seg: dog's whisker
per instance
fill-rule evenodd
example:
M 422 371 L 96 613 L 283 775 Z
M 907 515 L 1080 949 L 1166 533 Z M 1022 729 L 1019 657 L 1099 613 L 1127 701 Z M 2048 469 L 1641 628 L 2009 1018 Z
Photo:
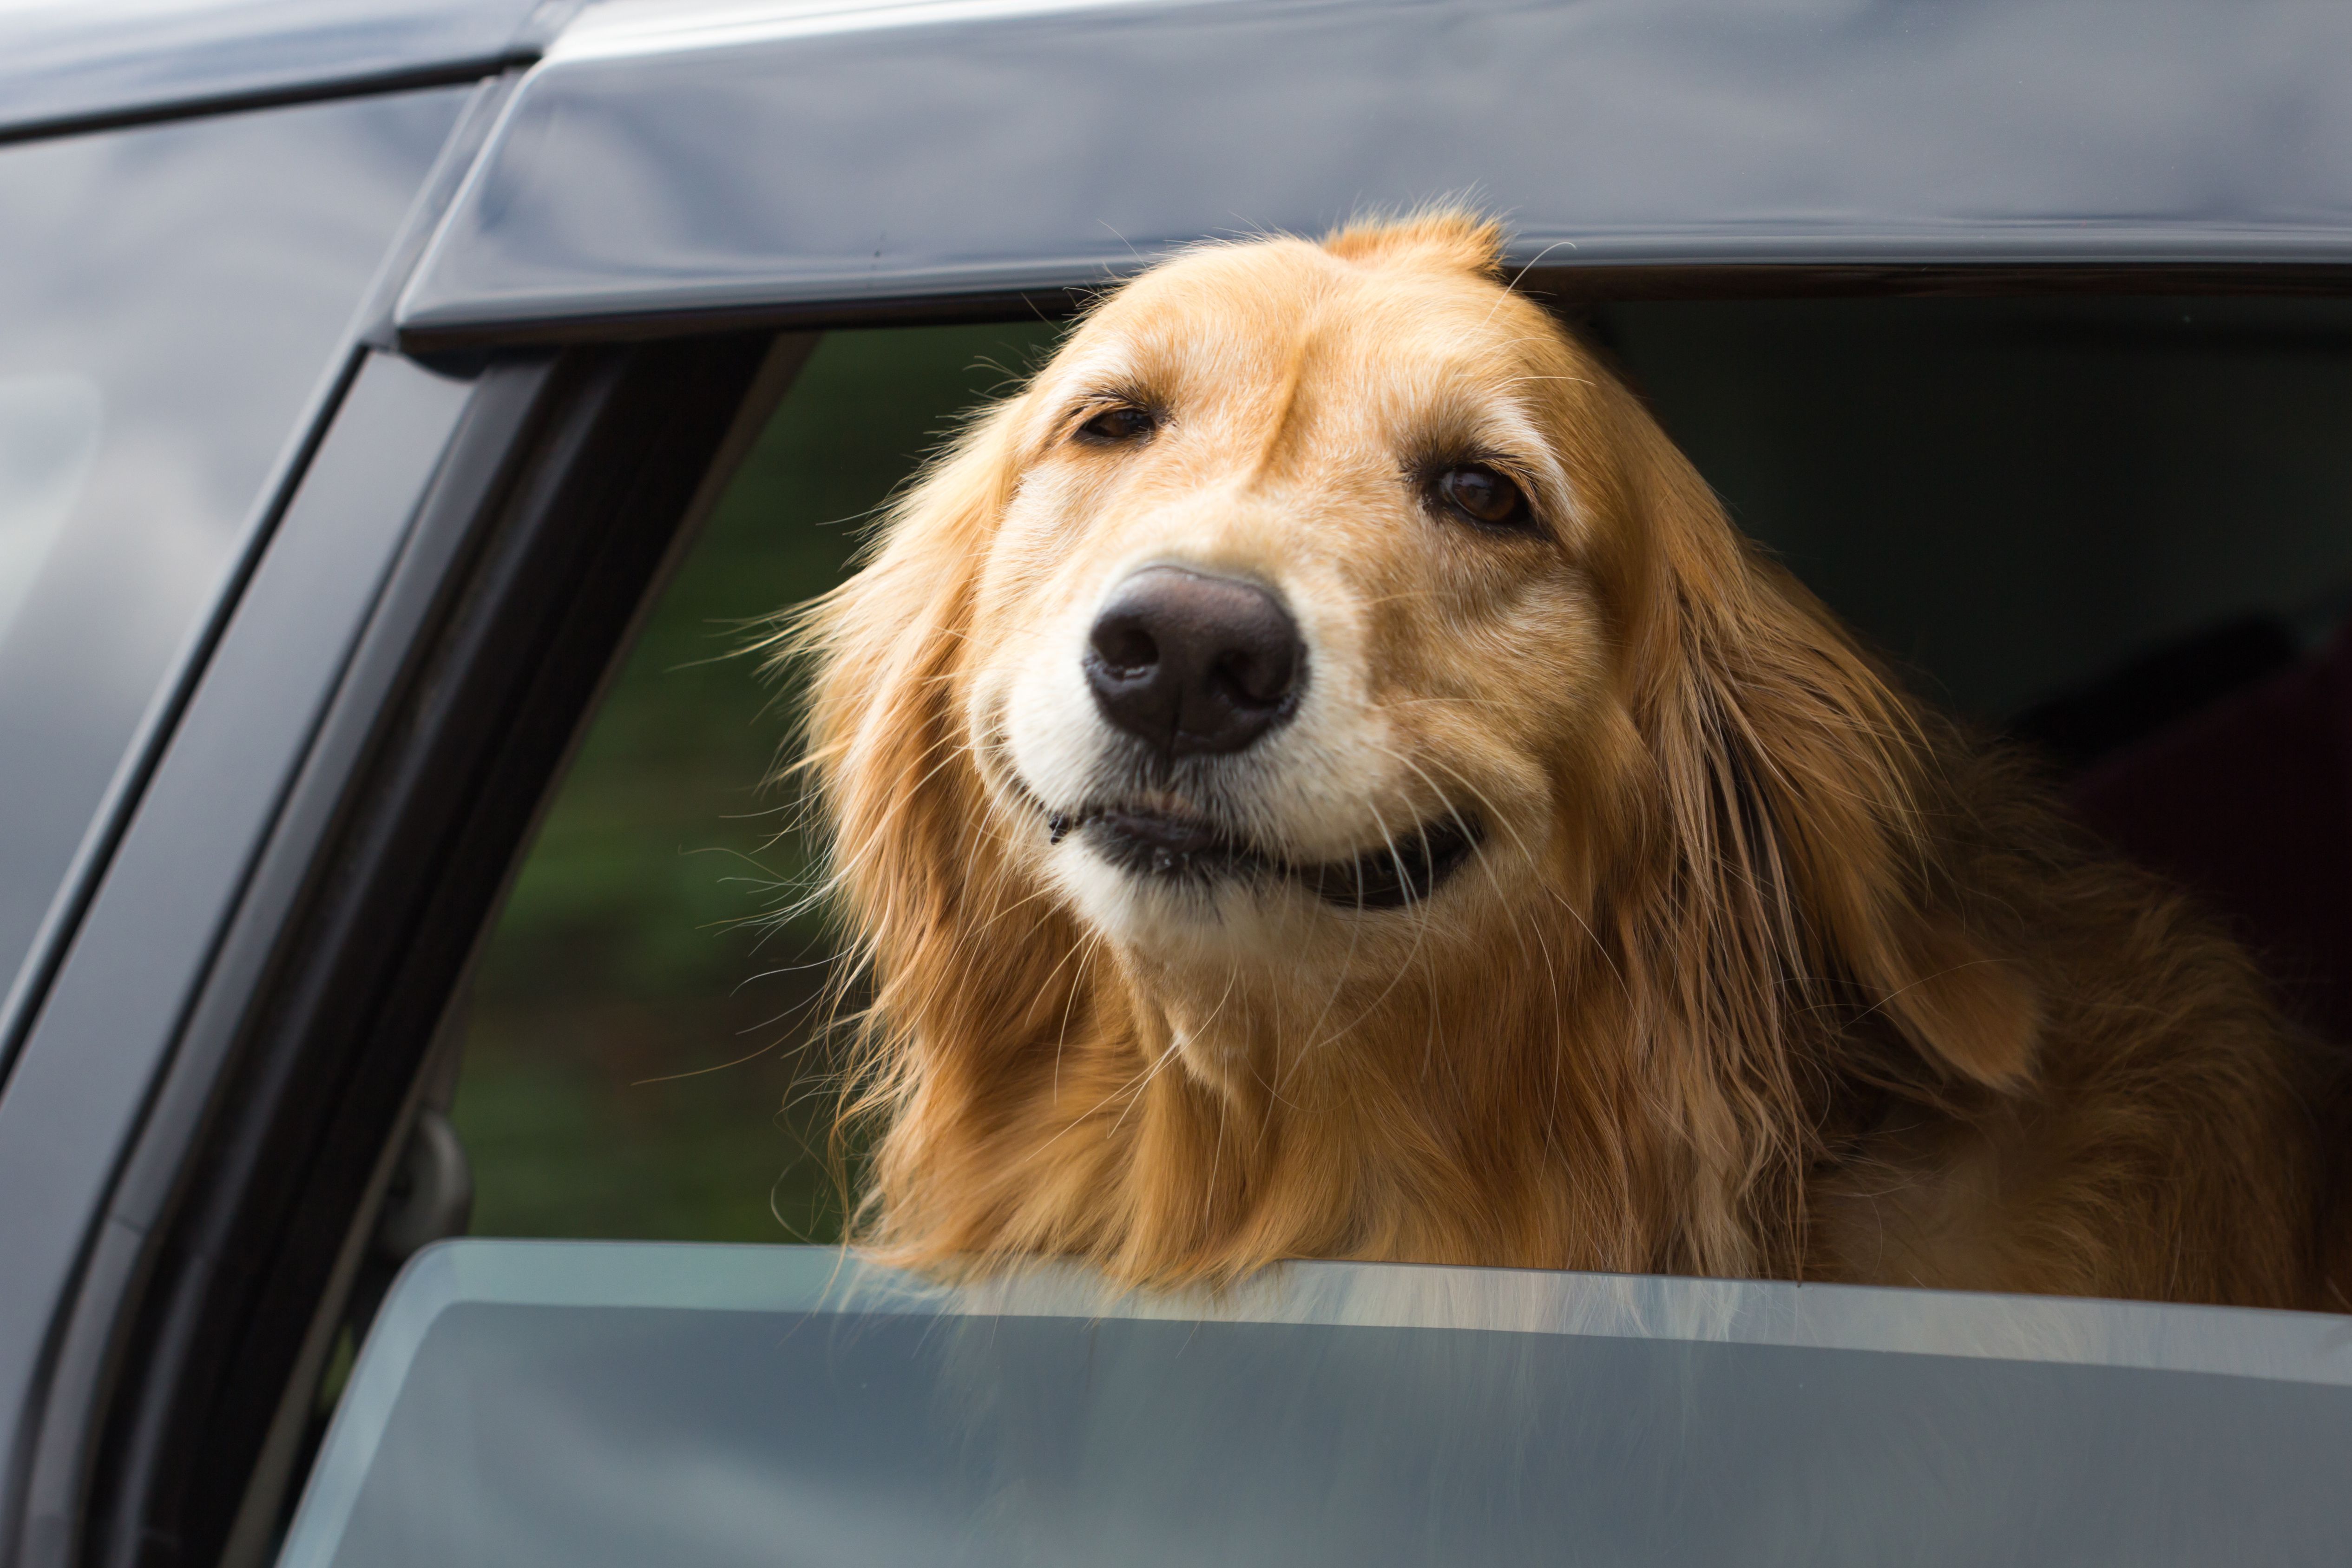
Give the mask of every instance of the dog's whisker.
M 1304 1032 L 1305 1042 L 1298 1054 L 1303 1056 L 1315 1051 L 1319 1034 L 1353 972 L 1354 963 L 1364 929 L 1364 923 L 1360 920 L 1349 924 L 1348 945 L 1339 963 L 1335 967 L 1330 988 L 1314 1021 Z
M 1171 1024 L 1171 1042 L 1136 1082 L 1110 1132 L 1116 1133 L 1163 1070 L 1181 1051 L 1185 1042 L 1185 1031 Z M 1203 1033 L 1221 1013 L 1234 993 L 1234 980 L 1230 978 L 1226 990 L 1200 1028 Z
M 1413 942 L 1406 956 L 1404 962 L 1394 968 L 1380 993 L 1356 1013 L 1355 1017 L 1332 1038 L 1343 1038 L 1366 1019 L 1377 1013 L 1402 981 L 1409 967 L 1421 951 L 1426 929 L 1425 922 L 1416 921 L 1413 929 Z M 1398 852 L 1384 819 L 1374 805 L 1372 810 L 1383 841 L 1389 846 L 1392 856 Z

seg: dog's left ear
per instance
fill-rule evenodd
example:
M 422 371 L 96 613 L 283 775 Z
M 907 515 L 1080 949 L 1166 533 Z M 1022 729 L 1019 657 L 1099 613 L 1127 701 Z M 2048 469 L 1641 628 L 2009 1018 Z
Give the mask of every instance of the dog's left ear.
M 1823 605 L 1736 532 L 1706 484 L 1628 396 L 1629 499 L 1651 546 L 1633 633 L 1637 716 L 1664 784 L 1675 871 L 1670 898 L 1681 957 L 1737 994 L 1706 1005 L 1716 1029 L 1786 1038 L 1791 1018 L 1884 1017 L 1935 1068 L 1995 1090 L 2021 1089 L 2031 1077 L 2042 1015 L 2032 976 L 2000 936 L 1999 912 L 1977 906 L 1939 771 L 1943 753 L 1922 715 L 1883 677 Z
M 2000 1091 L 2021 1090 L 2031 1079 L 2042 1020 L 2037 990 L 2019 954 L 2000 952 L 1970 916 L 1959 889 L 1940 899 L 1921 885 L 1934 874 L 1923 862 L 1933 855 L 1925 846 L 1906 843 L 1899 830 L 1882 852 L 1843 852 L 1835 843 L 1826 847 L 1833 863 L 1817 869 L 1813 894 L 1822 925 L 1826 956 L 1923 1055 L 1979 1085 Z

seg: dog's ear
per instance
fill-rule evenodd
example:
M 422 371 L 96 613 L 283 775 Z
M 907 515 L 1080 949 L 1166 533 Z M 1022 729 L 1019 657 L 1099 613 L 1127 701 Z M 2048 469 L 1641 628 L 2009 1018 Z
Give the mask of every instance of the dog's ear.
M 1505 235 L 1501 224 L 1463 208 L 1439 207 L 1399 218 L 1357 220 L 1328 235 L 1322 243 L 1327 251 L 1344 259 L 1366 262 L 1402 262 L 1493 277 L 1499 276 Z
M 2022 961 L 1994 936 L 2000 922 L 1950 860 L 1966 836 L 1940 768 L 1948 749 L 1815 598 L 1736 532 L 1706 484 L 1642 413 L 1635 411 L 1631 499 L 1653 546 L 1633 668 L 1647 675 L 1634 707 L 1664 789 L 1665 912 L 1680 962 L 1719 993 L 1688 999 L 1714 1030 L 1781 1041 L 1813 1024 L 1885 1017 L 1934 1069 L 2000 1091 L 2021 1087 L 2031 1075 L 2042 1015 L 2034 984 Z
M 988 1051 L 1016 1049 L 1070 989 L 1054 976 L 1069 936 L 1045 928 L 1055 917 L 1021 886 L 988 821 L 990 805 L 969 745 L 960 704 L 978 580 L 1014 484 L 1022 402 L 1016 398 L 981 418 L 891 508 L 871 556 L 853 578 L 806 609 L 775 639 L 781 662 L 797 664 L 809 674 L 803 756 L 792 769 L 811 781 L 830 838 L 829 889 L 873 990 L 865 1032 L 881 1099 L 912 1095 L 948 1044 L 980 1056 L 966 1067 L 984 1071 Z
M 1880 995 L 1906 1036 L 1965 1077 L 1997 1091 L 2021 1091 L 2031 1080 L 2042 1019 L 2039 998 L 2019 956 L 1996 954 L 1985 940 L 1948 913 L 1897 916 L 1894 941 L 1854 943 L 1865 987 Z
M 805 664 L 809 679 L 802 770 L 813 774 L 832 821 L 837 877 L 860 922 L 887 926 L 917 909 L 936 909 L 943 894 L 927 883 L 960 862 L 955 854 L 929 854 L 917 841 L 935 830 L 962 836 L 971 820 L 934 821 L 952 807 L 959 746 L 950 694 L 962 654 L 977 576 L 1010 492 L 1015 405 L 1006 404 L 983 416 L 894 503 L 857 572 L 800 612 L 780 642 L 782 658 Z

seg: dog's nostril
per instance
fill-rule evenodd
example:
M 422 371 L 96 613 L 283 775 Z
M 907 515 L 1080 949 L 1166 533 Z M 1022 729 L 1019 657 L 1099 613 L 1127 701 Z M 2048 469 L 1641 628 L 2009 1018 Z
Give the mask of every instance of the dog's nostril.
M 1286 643 L 1277 647 L 1231 653 L 1215 663 L 1215 674 L 1233 687 L 1234 694 L 1244 702 L 1265 705 L 1278 704 L 1286 698 L 1293 683 L 1294 650 Z
M 1105 717 L 1168 757 L 1240 750 L 1286 719 L 1297 706 L 1305 656 L 1295 621 L 1276 595 L 1256 584 L 1172 567 L 1153 567 L 1134 572 L 1119 585 L 1097 618 L 1085 664 L 1090 688 Z
M 1159 646 L 1149 632 L 1131 616 L 1107 616 L 1097 622 L 1090 640 L 1095 653 L 1102 664 L 1121 674 L 1139 674 L 1159 664 Z

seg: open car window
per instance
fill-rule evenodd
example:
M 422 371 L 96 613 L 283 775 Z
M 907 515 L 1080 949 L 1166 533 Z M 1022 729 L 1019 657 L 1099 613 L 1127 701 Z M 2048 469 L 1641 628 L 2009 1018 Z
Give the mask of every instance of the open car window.
M 2339 1469 L 2352 1434 L 2352 1349 L 2327 1316 L 1787 1284 L 1343 1264 L 1294 1264 L 1217 1300 L 1107 1299 L 1068 1274 L 943 1291 L 818 1249 L 462 1241 L 422 1254 L 393 1293 L 329 1438 L 280 1561 L 288 1568 L 824 1565 L 1280 1563 L 1362 1565 L 1517 1562 L 2155 1565 L 2331 1561 L 2352 1526 Z
M 2321 652 L 2352 594 L 2352 308 L 2335 299 L 2053 298 L 1652 301 L 1585 308 L 1574 322 L 1622 366 L 1749 531 L 1936 696 L 1976 723 L 2025 733 L 2062 778 Z M 815 889 L 818 847 L 796 789 L 770 777 L 791 756 L 798 691 L 748 653 L 770 615 L 840 582 L 880 507 L 964 415 L 1049 353 L 1060 329 L 1036 321 L 833 331 L 820 339 L 646 621 L 551 806 L 475 973 L 453 1115 L 474 1165 L 476 1235 L 723 1241 L 828 1241 L 842 1216 L 826 1161 L 837 1077 L 820 1027 L 839 937 Z M 2275 916 L 2283 877 L 2325 879 L 2352 817 L 2300 825 L 2300 852 L 2268 869 L 2229 848 L 2241 882 L 2200 891 L 2242 905 L 2298 981 L 2333 971 L 2336 928 Z M 2327 1016 L 2336 990 L 2310 985 L 2314 1010 Z M 2157 822 L 2156 851 L 2180 837 Z

